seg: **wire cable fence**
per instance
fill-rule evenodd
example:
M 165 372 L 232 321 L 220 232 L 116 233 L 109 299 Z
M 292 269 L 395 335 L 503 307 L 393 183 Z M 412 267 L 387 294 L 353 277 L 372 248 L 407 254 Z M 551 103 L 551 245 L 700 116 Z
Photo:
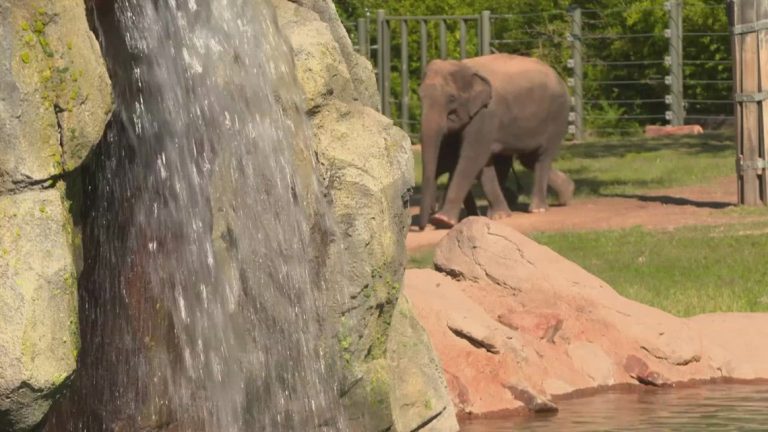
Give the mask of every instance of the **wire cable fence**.
M 419 131 L 420 106 L 417 89 L 428 62 L 433 59 L 459 59 L 498 52 L 526 55 L 538 58 L 553 66 L 567 82 L 571 91 L 570 138 L 577 141 L 596 137 L 641 134 L 645 125 L 699 123 L 706 129 L 716 129 L 729 126 L 733 122 L 732 64 L 726 7 L 701 0 L 647 0 L 624 7 L 604 10 L 572 8 L 546 12 L 507 14 L 484 11 L 476 15 L 446 16 L 389 16 L 383 9 L 346 25 L 359 53 L 374 62 L 381 98 L 382 112 L 416 139 Z

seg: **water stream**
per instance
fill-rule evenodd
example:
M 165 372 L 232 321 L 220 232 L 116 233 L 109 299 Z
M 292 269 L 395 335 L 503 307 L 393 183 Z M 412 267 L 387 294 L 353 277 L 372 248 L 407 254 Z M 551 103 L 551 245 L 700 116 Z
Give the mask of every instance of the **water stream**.
M 82 347 L 71 392 L 56 406 L 45 428 L 50 431 L 154 430 L 201 431 L 254 431 L 345 430 L 332 355 L 325 351 L 321 322 L 326 300 L 322 247 L 333 228 L 312 174 L 299 177 L 301 159 L 311 144 L 290 54 L 276 27 L 274 13 L 268 0 L 116 0 L 95 2 L 94 24 L 113 82 L 117 110 L 95 154 L 84 169 L 83 236 L 84 266 L 80 281 L 80 320 Z

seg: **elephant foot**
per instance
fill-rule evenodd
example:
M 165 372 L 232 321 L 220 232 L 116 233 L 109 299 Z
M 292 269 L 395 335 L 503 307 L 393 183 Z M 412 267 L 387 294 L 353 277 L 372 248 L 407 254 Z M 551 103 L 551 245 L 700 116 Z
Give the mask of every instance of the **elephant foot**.
M 510 208 L 504 208 L 502 209 L 495 210 L 493 209 L 489 210 L 488 214 L 488 218 L 492 220 L 498 220 L 510 217 L 512 214 L 511 210 L 508 209 Z
M 537 205 L 532 203 L 529 207 L 529 212 L 532 213 L 543 213 L 547 211 L 549 206 L 545 205 Z
M 429 221 L 435 228 L 440 229 L 449 229 L 456 225 L 457 221 L 451 219 L 444 215 L 440 213 L 436 213 L 430 217 Z

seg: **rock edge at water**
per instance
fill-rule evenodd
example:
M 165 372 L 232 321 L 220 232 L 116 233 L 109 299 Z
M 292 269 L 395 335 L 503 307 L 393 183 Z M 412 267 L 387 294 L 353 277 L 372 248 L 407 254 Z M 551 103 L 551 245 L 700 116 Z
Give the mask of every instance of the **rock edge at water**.
M 451 231 L 436 248 L 435 265 L 438 270 L 406 270 L 405 292 L 412 304 L 415 314 L 427 331 L 445 372 L 453 401 L 460 417 L 504 414 L 518 410 L 545 411 L 557 409 L 553 401 L 572 394 L 583 394 L 618 385 L 641 385 L 664 386 L 691 381 L 728 378 L 741 380 L 768 378 L 768 349 L 763 342 L 768 339 L 768 314 L 721 313 L 683 319 L 622 297 L 604 282 L 545 246 L 540 245 L 506 225 L 475 217 L 466 219 Z

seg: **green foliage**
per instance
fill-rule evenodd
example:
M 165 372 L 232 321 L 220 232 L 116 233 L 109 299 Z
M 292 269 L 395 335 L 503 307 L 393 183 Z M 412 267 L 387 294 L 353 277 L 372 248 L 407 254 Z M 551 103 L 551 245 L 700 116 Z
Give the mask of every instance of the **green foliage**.
M 584 62 L 584 89 L 586 125 L 592 136 L 635 134 L 646 124 L 666 124 L 664 113 L 668 108 L 663 98 L 670 92 L 663 78 L 670 73 L 664 59 L 669 50 L 668 39 L 663 35 L 669 21 L 663 0 L 583 0 L 578 3 L 582 10 Z M 565 78 L 573 73 L 566 63 L 571 56 L 571 42 L 567 41 L 573 25 L 569 13 L 570 1 L 553 0 L 336 0 L 336 6 L 356 42 L 356 19 L 368 17 L 370 45 L 377 46 L 375 19 L 376 9 L 385 9 L 388 15 L 477 15 L 485 9 L 492 12 L 492 47 L 498 51 L 528 55 L 539 58 L 550 64 Z M 692 100 L 687 106 L 688 114 L 710 116 L 730 113 L 731 105 L 692 102 L 696 100 L 727 100 L 730 96 L 729 85 L 700 81 L 731 80 L 730 45 L 724 4 L 708 0 L 686 0 L 683 7 L 685 100 Z M 411 131 L 418 132 L 420 105 L 416 91 L 423 71 L 420 60 L 420 31 L 418 23 L 412 22 L 408 33 L 408 87 L 410 91 L 408 102 Z M 392 61 L 390 110 L 395 121 L 401 119 L 401 30 L 398 22 L 393 22 L 391 30 Z M 447 21 L 447 58 L 460 58 L 458 21 Z M 428 59 L 440 58 L 438 22 L 428 22 Z M 466 56 L 478 55 L 478 30 L 475 21 L 467 21 Z M 633 84 L 609 83 L 605 81 L 645 81 Z M 614 37 L 622 35 L 646 35 L 642 37 Z M 625 115 L 638 116 L 631 119 L 618 118 Z M 702 119 L 691 117 L 694 122 Z

